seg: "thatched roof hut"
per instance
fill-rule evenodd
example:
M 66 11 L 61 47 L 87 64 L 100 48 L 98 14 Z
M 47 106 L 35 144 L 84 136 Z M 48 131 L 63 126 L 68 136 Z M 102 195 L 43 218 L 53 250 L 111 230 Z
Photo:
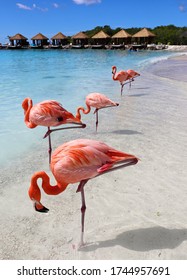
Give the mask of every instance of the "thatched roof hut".
M 11 46 L 28 46 L 29 44 L 27 40 L 29 39 L 27 38 L 21 34 L 19 33 L 16 34 L 16 35 L 9 37 L 9 39 Z
M 88 44 L 88 37 L 84 32 L 80 32 L 76 34 L 71 37 L 72 39 L 72 44 L 75 45 L 79 45 L 83 46 L 87 44 Z
M 45 45 L 49 45 L 48 38 L 42 34 L 40 33 L 39 33 L 30 39 L 33 41 L 33 45 L 40 46 L 41 46 L 41 47 Z
M 150 31 L 146 28 L 144 28 L 138 32 L 131 37 L 136 38 L 138 38 L 136 39 L 140 42 L 138 43 L 152 43 L 153 40 L 156 35 Z
M 109 43 L 110 39 L 110 36 L 108 34 L 101 30 L 101 31 L 97 33 L 93 36 L 91 37 L 93 41 L 94 44 L 97 45 L 103 45 L 103 46 Z
M 112 41 L 116 44 L 128 44 L 132 41 L 131 40 L 132 35 L 131 35 L 126 31 L 123 29 L 122 28 L 119 32 L 115 33 L 112 37 Z
M 67 44 L 67 38 L 63 33 L 59 32 L 51 38 L 52 42 L 52 45 L 57 46 L 63 45 Z

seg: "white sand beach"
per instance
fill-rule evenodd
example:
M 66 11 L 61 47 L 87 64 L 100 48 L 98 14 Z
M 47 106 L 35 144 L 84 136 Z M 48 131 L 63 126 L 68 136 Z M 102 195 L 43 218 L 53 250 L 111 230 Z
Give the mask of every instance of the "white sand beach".
M 103 141 L 117 149 L 136 155 L 140 160 L 138 164 L 99 177 L 89 181 L 85 188 L 85 192 L 87 208 L 85 223 L 85 236 L 86 246 L 77 250 L 72 246 L 80 242 L 80 211 L 81 201 L 80 194 L 76 192 L 76 186 L 71 185 L 61 194 L 57 196 L 48 196 L 42 193 L 42 203 L 50 210 L 47 214 L 35 212 L 28 196 L 28 190 L 32 174 L 37 171 L 44 170 L 52 177 L 48 164 L 47 141 L 39 139 L 37 143 L 38 147 L 30 154 L 26 154 L 15 162 L 1 170 L 0 206 L 1 210 L 0 223 L 0 259 L 17 260 L 39 259 L 90 260 L 132 259 L 137 260 L 176 260 L 187 259 L 187 156 L 187 129 L 186 125 L 187 113 L 187 89 L 186 70 L 187 56 L 183 55 L 160 62 L 151 67 L 151 71 L 143 71 L 132 85 L 131 90 L 126 85 L 122 99 L 120 95 L 120 89 L 116 83 L 116 94 L 113 99 L 121 105 L 107 110 L 101 110 L 98 134 L 95 133 L 93 113 L 83 117 L 83 121 L 88 124 L 86 129 L 76 132 L 76 137 L 97 139 Z M 56 146 L 61 145 L 61 133 L 51 136 Z M 68 132 L 62 141 L 73 139 L 75 135 Z M 167 75 L 170 68 L 171 76 Z

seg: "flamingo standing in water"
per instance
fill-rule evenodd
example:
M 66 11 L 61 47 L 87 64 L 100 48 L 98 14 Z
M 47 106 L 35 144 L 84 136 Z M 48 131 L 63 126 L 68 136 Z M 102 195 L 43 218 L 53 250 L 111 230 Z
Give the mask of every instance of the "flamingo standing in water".
M 131 82 L 135 80 L 133 79 L 137 77 L 141 75 L 137 72 L 131 69 L 129 69 L 125 71 L 122 71 L 124 70 L 117 72 L 119 73 L 116 73 L 117 69 L 117 67 L 116 66 L 112 66 L 113 81 L 114 80 L 118 80 L 120 82 L 121 86 L 121 96 L 122 94 L 124 85 L 128 83 L 130 83 L 129 87 L 131 87 Z
M 84 114 L 88 114 L 91 110 L 91 107 L 96 108 L 94 112 L 96 115 L 96 130 L 97 132 L 98 122 L 98 112 L 101 108 L 102 109 L 110 107 L 118 106 L 119 104 L 111 100 L 106 96 L 104 94 L 98 93 L 89 93 L 91 94 L 87 95 L 86 100 L 85 102 L 87 107 L 86 109 L 82 107 L 78 107 L 77 110 L 76 117 L 77 119 L 81 119 L 81 115 L 80 112 L 81 110 Z
M 85 184 L 91 179 L 101 175 L 127 166 L 136 164 L 138 161 L 138 157 L 117 150 L 100 141 L 85 139 L 78 139 L 63 144 L 54 151 L 51 158 L 51 170 L 56 180 L 57 184 L 54 186 L 51 185 L 49 176 L 43 171 L 37 172 L 32 176 L 29 191 L 30 199 L 33 201 L 35 210 L 41 212 L 47 212 L 50 210 L 41 204 L 41 192 L 37 182 L 39 178 L 43 180 L 41 186 L 46 194 L 51 195 L 57 195 L 63 192 L 69 184 L 79 183 L 77 190 L 77 192 L 81 192 L 82 205 L 81 208 L 81 247 L 84 243 L 83 234 L 84 236 L 84 224 L 86 207 L 84 189 Z
M 121 97 L 123 92 L 123 88 L 124 86 L 126 81 L 131 79 L 132 78 L 130 74 L 126 71 L 124 71 L 122 70 L 117 73 L 115 72 L 117 72 L 117 68 L 116 66 L 112 66 L 112 72 L 113 76 L 112 77 L 114 81 L 119 81 L 121 85 Z
M 22 107 L 24 110 L 24 120 L 27 127 L 32 129 L 36 127 L 37 126 L 44 126 L 48 127 L 48 131 L 46 133 L 43 138 L 49 137 L 49 162 L 50 162 L 52 147 L 51 142 L 51 138 L 50 134 L 54 131 L 66 129 L 77 128 L 84 128 L 86 125 L 81 122 L 78 118 L 74 117 L 71 113 L 64 109 L 60 103 L 54 100 L 48 100 L 38 103 L 33 106 L 33 100 L 28 97 L 27 96 L 22 103 Z M 80 126 L 67 127 L 55 129 L 50 129 L 51 126 L 55 127 L 63 124 L 77 124 Z

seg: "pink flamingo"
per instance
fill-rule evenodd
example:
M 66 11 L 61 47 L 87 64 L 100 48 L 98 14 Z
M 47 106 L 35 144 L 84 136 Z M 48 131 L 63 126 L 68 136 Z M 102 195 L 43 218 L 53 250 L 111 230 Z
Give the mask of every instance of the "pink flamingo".
M 137 77 L 141 75 L 140 74 L 134 70 L 130 69 L 128 69 L 127 72 L 131 77 L 130 82 L 129 80 L 130 84 L 130 88 L 131 86 L 131 82 L 132 82 L 135 80 L 133 79 Z
M 37 172 L 32 176 L 29 191 L 29 198 L 33 201 L 35 210 L 41 212 L 47 212 L 50 210 L 41 204 L 41 192 L 37 182 L 38 178 L 42 179 L 42 188 L 47 195 L 57 195 L 63 192 L 69 184 L 79 183 L 77 190 L 77 192 L 81 192 L 82 205 L 81 208 L 81 247 L 84 243 L 83 237 L 84 233 L 84 224 L 86 207 L 84 189 L 85 184 L 91 179 L 101 175 L 127 166 L 136 164 L 138 162 L 138 158 L 134 156 L 115 149 L 102 142 L 88 139 L 78 139 L 63 144 L 54 151 L 51 158 L 51 170 L 56 180 L 57 184 L 54 186 L 51 185 L 49 176 L 43 171 Z
M 116 66 L 112 66 L 112 72 L 113 76 L 112 77 L 114 81 L 119 81 L 121 85 L 121 95 L 122 97 L 123 88 L 125 84 L 126 81 L 131 79 L 132 78 L 130 74 L 126 71 L 124 71 L 122 70 L 117 73 L 115 72 L 117 72 L 117 68 Z
M 49 161 L 50 163 L 51 151 L 52 151 L 51 138 L 50 134 L 54 131 L 66 129 L 77 128 L 84 128 L 86 125 L 82 123 L 79 119 L 75 117 L 69 112 L 63 108 L 59 102 L 52 100 L 48 100 L 38 103 L 33 106 L 33 100 L 28 97 L 27 96 L 22 103 L 22 107 L 24 110 L 24 120 L 27 127 L 32 129 L 36 127 L 37 126 L 44 126 L 48 127 L 48 131 L 47 132 L 44 136 L 43 138 L 49 137 Z M 77 124 L 80 126 L 62 128 L 54 129 L 50 129 L 51 126 L 55 127 L 64 124 Z
M 96 130 L 97 132 L 98 122 L 98 111 L 105 108 L 117 106 L 119 105 L 118 103 L 114 102 L 108 98 L 108 97 L 103 94 L 99 93 L 89 93 L 91 94 L 87 95 L 85 103 L 86 103 L 87 108 L 85 109 L 82 107 L 78 107 L 77 110 L 76 117 L 77 119 L 81 119 L 81 115 L 80 112 L 81 110 L 84 114 L 88 114 L 91 110 L 91 107 L 96 108 L 94 112 L 94 115 L 96 112 Z

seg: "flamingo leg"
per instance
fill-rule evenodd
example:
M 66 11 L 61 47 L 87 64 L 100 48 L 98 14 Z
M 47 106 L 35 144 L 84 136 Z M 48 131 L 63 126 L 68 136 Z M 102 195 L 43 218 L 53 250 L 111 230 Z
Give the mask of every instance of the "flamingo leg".
M 81 211 L 82 215 L 81 216 L 81 242 L 80 240 L 81 244 L 80 244 L 81 246 L 84 245 L 84 226 L 85 216 L 86 206 L 85 199 L 84 188 L 82 188 L 81 193 L 81 198 L 82 202 Z
M 52 146 L 51 139 L 51 133 L 55 131 L 67 129 L 80 128 L 84 128 L 87 126 L 84 124 L 82 124 L 79 126 L 66 127 L 54 129 L 50 129 L 50 127 L 48 127 L 48 129 L 46 133 L 43 138 L 49 137 L 49 147 L 48 151 L 49 155 L 49 165 L 51 161 Z
M 136 158 L 132 159 L 127 159 L 120 162 L 116 164 L 117 165 L 109 169 L 107 169 L 103 171 L 96 176 L 97 177 L 110 172 L 113 171 L 126 167 L 133 165 L 135 165 L 138 161 L 138 159 Z
M 82 203 L 81 208 L 81 236 L 80 247 L 84 245 L 84 223 L 85 219 L 86 205 L 85 198 L 84 187 L 88 180 L 82 180 L 78 186 L 76 193 L 77 192 L 81 192 L 81 199 Z
M 81 128 L 85 128 L 86 126 L 86 124 L 79 124 L 81 125 L 76 124 L 79 126 L 65 127 L 54 129 L 49 129 L 48 127 L 48 130 L 44 136 L 43 138 L 45 138 L 51 134 L 52 132 L 62 130 L 68 129 Z
M 52 150 L 51 137 L 50 132 L 48 136 L 49 138 L 48 137 L 49 143 L 49 151 L 48 149 L 49 157 L 49 165 L 51 162 L 51 156 Z M 50 127 L 48 127 L 48 131 L 50 131 Z
M 125 84 L 125 82 L 123 85 L 121 82 L 121 97 L 123 92 L 123 88 Z
M 98 123 L 98 110 L 100 109 L 96 109 L 95 111 L 96 115 L 96 131 L 97 133 Z
M 79 184 L 76 192 L 81 192 L 81 199 L 82 203 L 81 208 L 81 236 L 80 247 L 84 245 L 84 223 L 85 219 L 86 205 L 85 199 L 84 188 L 85 184 L 89 181 L 88 180 L 92 179 L 91 177 L 90 179 L 82 180 Z M 96 176 L 97 177 L 106 173 L 108 173 L 112 171 L 120 169 L 131 165 L 135 165 L 138 161 L 139 160 L 135 158 L 133 159 L 129 159 L 121 161 L 117 166 L 113 167 L 110 169 L 104 171 Z
M 99 108 L 100 109 L 97 108 L 95 109 L 94 114 L 96 114 L 96 131 L 97 133 L 98 124 L 98 120 L 99 122 L 98 117 L 98 112 L 99 110 L 111 107 L 119 106 L 119 105 L 117 102 L 116 105 L 111 105 Z

